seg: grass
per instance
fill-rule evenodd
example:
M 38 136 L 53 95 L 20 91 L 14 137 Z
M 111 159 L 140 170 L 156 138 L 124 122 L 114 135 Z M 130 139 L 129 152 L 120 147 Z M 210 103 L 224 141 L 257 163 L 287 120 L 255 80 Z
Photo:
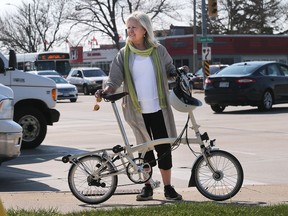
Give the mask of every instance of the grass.
M 274 205 L 268 206 L 250 205 L 229 204 L 209 203 L 193 203 L 182 202 L 178 203 L 168 204 L 150 207 L 124 208 L 115 208 L 107 210 L 104 209 L 100 210 L 94 210 L 77 212 L 65 213 L 65 214 L 53 209 L 49 210 L 32 210 L 34 211 L 8 209 L 7 216 L 96 216 L 94 215 L 101 216 L 160 216 L 189 216 L 193 215 L 198 216 L 241 216 L 245 215 L 254 216 L 284 216 L 288 215 L 288 205 Z

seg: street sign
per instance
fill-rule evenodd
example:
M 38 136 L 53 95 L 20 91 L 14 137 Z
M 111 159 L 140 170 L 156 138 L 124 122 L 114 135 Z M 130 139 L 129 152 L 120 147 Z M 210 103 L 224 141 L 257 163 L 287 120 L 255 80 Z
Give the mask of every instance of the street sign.
M 212 43 L 214 41 L 213 38 L 214 37 L 197 37 L 197 41 L 201 43 Z
M 202 60 L 205 61 L 211 61 L 211 47 L 203 47 L 202 50 Z

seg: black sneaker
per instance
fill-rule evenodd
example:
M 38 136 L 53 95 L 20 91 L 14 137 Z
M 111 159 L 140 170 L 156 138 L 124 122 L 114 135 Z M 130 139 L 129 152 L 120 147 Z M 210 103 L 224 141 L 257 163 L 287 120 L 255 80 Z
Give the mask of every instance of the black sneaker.
M 140 194 L 137 195 L 136 200 L 137 201 L 145 201 L 152 200 L 153 198 L 153 190 L 151 186 L 152 185 L 145 185 L 142 189 Z
M 182 200 L 182 195 L 178 194 L 175 190 L 171 185 L 166 185 L 168 186 L 164 186 L 164 194 L 166 198 L 166 199 L 171 200 Z

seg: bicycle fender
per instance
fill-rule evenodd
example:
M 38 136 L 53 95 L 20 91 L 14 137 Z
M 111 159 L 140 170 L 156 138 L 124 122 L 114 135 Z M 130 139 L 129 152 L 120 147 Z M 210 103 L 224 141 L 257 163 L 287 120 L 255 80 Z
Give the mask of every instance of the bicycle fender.
M 204 157 L 201 155 L 199 156 L 198 156 L 196 160 L 194 162 L 191 169 L 191 175 L 189 180 L 188 187 L 194 187 L 196 186 L 195 175 L 195 164 L 202 158 Z

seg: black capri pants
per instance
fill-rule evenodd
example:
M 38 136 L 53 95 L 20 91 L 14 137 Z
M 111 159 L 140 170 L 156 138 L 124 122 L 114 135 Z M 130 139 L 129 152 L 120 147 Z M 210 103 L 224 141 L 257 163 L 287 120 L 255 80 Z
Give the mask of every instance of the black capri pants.
M 146 114 L 142 114 L 144 119 L 145 125 L 148 133 L 152 141 L 153 140 L 163 138 L 168 138 L 168 135 L 164 120 L 163 114 L 161 110 L 158 111 L 158 112 Z M 163 144 L 155 146 L 155 149 L 157 153 L 157 158 L 159 159 L 158 164 L 159 169 L 168 170 L 172 168 L 172 161 L 171 146 L 168 142 L 168 144 Z M 152 167 L 156 166 L 156 162 L 155 157 L 153 150 L 151 150 L 146 153 L 144 157 L 144 160 L 149 163 Z

